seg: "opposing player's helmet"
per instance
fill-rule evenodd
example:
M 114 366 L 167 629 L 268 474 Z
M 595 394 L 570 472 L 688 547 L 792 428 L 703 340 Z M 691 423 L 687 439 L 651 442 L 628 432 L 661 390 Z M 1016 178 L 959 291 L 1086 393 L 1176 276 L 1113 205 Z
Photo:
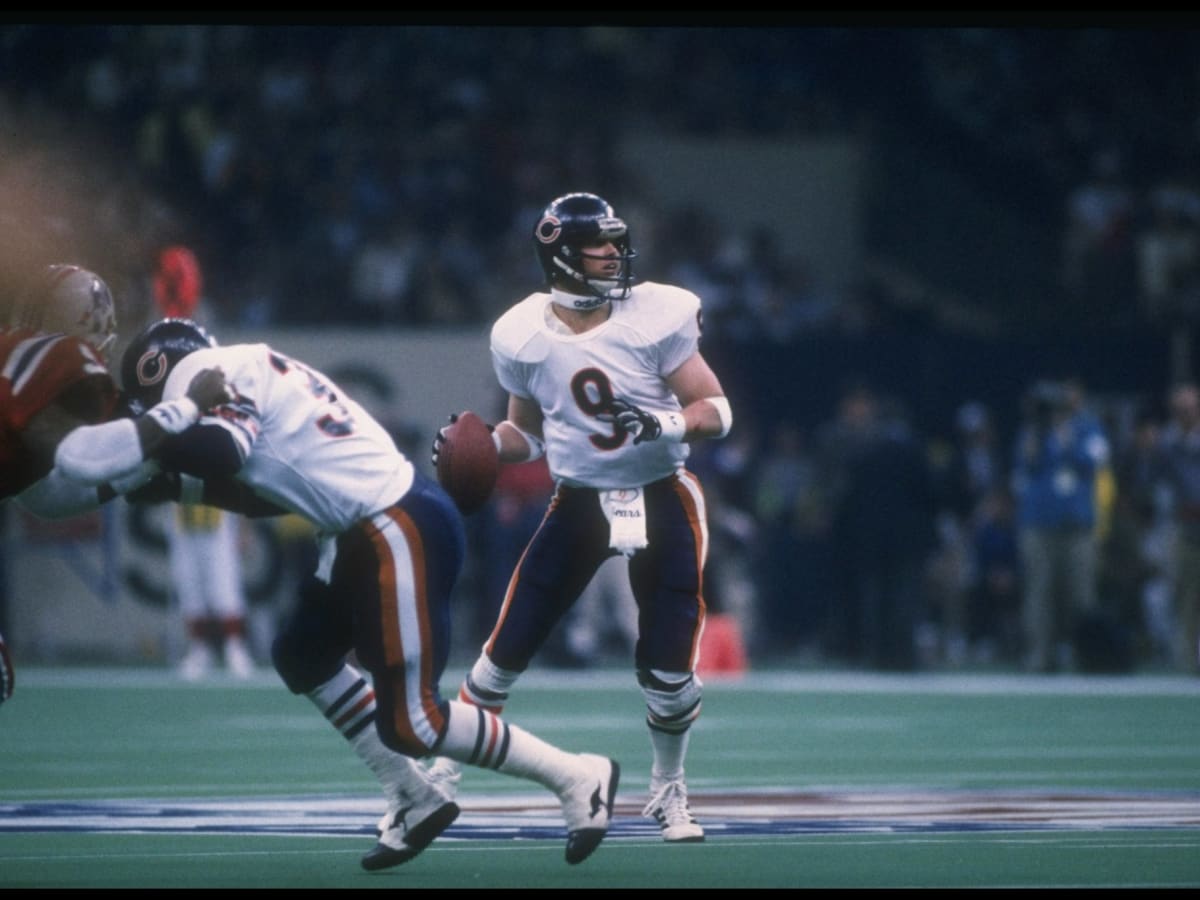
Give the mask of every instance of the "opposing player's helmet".
M 190 319 L 178 318 L 166 318 L 150 324 L 132 340 L 123 355 L 121 365 L 122 385 L 134 414 L 140 414 L 160 401 L 167 377 L 179 361 L 198 349 L 216 346 L 216 342 L 205 329 Z
M 546 207 L 534 228 L 533 235 L 538 258 L 550 286 L 558 286 L 573 292 L 583 289 L 592 301 L 574 304 L 581 309 L 595 307 L 608 300 L 623 299 L 628 296 L 633 278 L 632 263 L 637 254 L 632 248 L 628 227 L 624 220 L 616 216 L 610 204 L 599 196 L 589 193 L 572 193 L 557 198 Z M 610 242 L 617 248 L 620 271 L 614 276 L 600 278 L 586 275 L 582 264 L 588 247 L 599 242 Z
M 115 305 L 111 292 L 104 280 L 94 273 L 75 265 L 55 264 L 46 267 L 38 273 L 16 303 L 12 325 L 47 332 L 61 332 L 86 340 L 105 358 L 117 336 Z

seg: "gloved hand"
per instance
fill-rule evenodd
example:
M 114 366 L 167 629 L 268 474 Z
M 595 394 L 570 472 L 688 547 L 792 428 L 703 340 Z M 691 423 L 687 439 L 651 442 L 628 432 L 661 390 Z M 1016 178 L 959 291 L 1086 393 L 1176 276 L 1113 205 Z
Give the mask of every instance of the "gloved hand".
M 634 445 L 659 438 L 662 433 L 662 426 L 658 417 L 621 398 L 613 398 L 608 405 L 606 412 L 596 415 L 599 420 L 612 424 L 634 437 Z
M 186 395 L 196 404 L 202 415 L 213 408 L 236 400 L 236 394 L 232 387 L 226 382 L 223 371 L 219 368 L 203 369 L 195 375 L 189 384 Z
M 441 427 L 436 434 L 431 449 L 431 461 L 434 468 L 437 468 L 440 453 L 441 449 L 447 438 L 446 433 L 449 427 L 455 423 L 458 418 L 457 414 L 449 415 L 447 424 Z

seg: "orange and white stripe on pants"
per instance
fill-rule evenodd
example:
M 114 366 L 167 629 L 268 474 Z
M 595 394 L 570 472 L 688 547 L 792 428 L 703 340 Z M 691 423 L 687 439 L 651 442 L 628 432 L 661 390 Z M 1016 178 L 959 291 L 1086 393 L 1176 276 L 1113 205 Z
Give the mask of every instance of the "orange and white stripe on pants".
M 444 727 L 444 718 L 438 707 L 434 686 L 433 659 L 434 650 L 425 577 L 426 563 L 423 542 L 416 524 L 402 508 L 393 507 L 372 517 L 368 533 L 379 560 L 380 626 L 387 671 L 394 690 L 393 709 L 378 712 L 390 717 L 397 737 L 407 745 L 412 741 L 426 748 L 433 748 Z

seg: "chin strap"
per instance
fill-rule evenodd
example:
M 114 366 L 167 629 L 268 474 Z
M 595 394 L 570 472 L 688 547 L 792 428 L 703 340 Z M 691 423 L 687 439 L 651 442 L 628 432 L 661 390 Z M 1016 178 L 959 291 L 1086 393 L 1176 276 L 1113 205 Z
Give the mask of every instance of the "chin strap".
M 606 297 L 595 294 L 585 295 L 575 294 L 556 288 L 551 288 L 551 298 L 555 304 L 564 308 L 579 311 L 586 311 L 598 308 L 610 300 Z

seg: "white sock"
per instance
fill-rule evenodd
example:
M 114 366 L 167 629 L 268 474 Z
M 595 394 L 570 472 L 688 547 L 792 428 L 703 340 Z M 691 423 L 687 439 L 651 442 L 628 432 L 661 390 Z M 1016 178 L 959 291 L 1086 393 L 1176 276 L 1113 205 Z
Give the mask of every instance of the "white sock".
M 464 680 L 460 688 L 458 699 L 462 703 L 482 709 L 497 716 L 501 713 L 508 698 L 508 690 L 519 676 L 519 672 L 503 669 L 494 665 L 485 653 L 481 653 Z M 444 761 L 442 765 L 446 765 L 454 771 L 461 771 L 461 762 L 443 753 L 440 758 Z
M 557 793 L 567 790 L 580 775 L 581 763 L 576 755 L 562 750 L 483 709 L 456 700 L 450 701 L 447 729 L 438 753 L 461 763 L 495 770 L 505 774 L 534 781 Z
M 493 664 L 485 653 L 481 653 L 461 686 L 458 699 L 462 701 L 482 708 L 497 714 L 501 712 L 508 698 L 508 692 L 519 676 L 519 672 L 503 669 Z
M 684 778 L 684 762 L 689 742 L 690 730 L 677 734 L 665 732 L 651 728 L 649 730 L 653 754 L 651 777 L 652 786 Z
M 373 687 L 360 672 L 346 664 L 339 673 L 306 695 L 327 719 L 343 736 L 380 782 L 386 795 L 421 777 L 413 760 L 383 745 L 375 726 L 376 703 Z

